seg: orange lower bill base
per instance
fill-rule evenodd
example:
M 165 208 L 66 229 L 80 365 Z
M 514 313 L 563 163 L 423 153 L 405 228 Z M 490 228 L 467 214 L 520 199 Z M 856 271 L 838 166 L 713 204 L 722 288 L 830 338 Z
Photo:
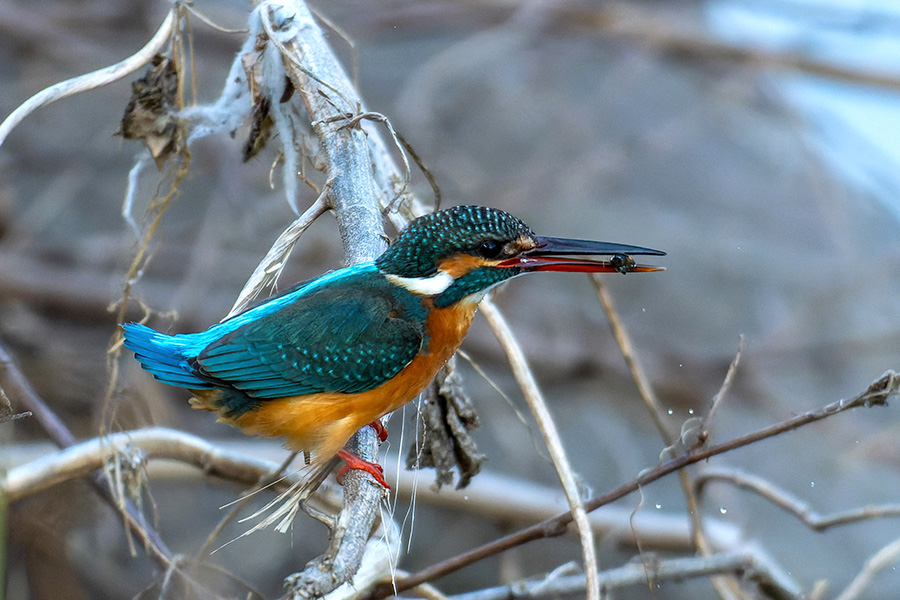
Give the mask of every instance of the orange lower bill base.
M 378 464 L 367 461 L 343 448 L 335 455 L 346 463 L 338 472 L 337 477 L 338 482 L 340 483 L 347 471 L 353 469 L 362 470 L 368 473 L 381 485 L 388 490 L 392 489 L 386 481 L 383 474 L 383 468 Z

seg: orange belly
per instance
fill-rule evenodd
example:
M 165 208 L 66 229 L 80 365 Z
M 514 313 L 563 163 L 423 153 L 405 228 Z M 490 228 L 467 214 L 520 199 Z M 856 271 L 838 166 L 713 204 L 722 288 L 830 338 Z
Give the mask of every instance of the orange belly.
M 429 344 L 394 377 L 380 386 L 365 392 L 351 394 L 328 392 L 261 401 L 258 407 L 231 419 L 220 414 L 220 419 L 239 428 L 249 434 L 271 437 L 285 436 L 288 448 L 310 452 L 314 461 L 326 460 L 340 450 L 357 430 L 404 405 L 423 391 L 438 371 L 459 347 L 467 332 L 477 307 L 475 303 L 461 302 L 449 308 L 431 310 L 427 322 Z M 192 402 L 193 407 L 208 410 L 216 410 L 214 401 L 216 390 L 193 390 L 196 397 Z

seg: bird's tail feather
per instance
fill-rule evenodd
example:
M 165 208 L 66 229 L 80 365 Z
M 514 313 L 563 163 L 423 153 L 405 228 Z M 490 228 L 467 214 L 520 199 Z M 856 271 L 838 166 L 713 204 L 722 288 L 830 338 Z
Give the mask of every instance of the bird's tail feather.
M 158 332 L 143 325 L 135 323 L 122 324 L 124 332 L 124 346 L 133 352 L 144 368 L 160 381 L 173 386 L 195 389 L 209 389 L 214 387 L 198 377 L 187 360 L 191 355 L 191 345 L 187 340 L 187 336 L 172 336 Z

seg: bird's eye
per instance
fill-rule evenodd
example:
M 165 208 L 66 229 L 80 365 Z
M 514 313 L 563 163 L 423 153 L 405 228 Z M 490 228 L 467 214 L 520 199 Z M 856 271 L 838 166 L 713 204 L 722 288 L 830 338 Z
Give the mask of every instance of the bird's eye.
M 503 245 L 497 241 L 491 240 L 487 240 L 482 242 L 477 246 L 476 250 L 479 255 L 485 258 L 491 259 L 499 256 L 503 249 Z

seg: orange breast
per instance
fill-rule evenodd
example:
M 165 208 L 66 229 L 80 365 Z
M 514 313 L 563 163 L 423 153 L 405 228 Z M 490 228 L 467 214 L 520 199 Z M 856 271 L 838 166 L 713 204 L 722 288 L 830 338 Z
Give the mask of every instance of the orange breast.
M 268 436 L 285 436 L 289 448 L 310 452 L 317 461 L 329 458 L 342 448 L 352 435 L 360 428 L 407 403 L 422 392 L 438 371 L 457 349 L 466 335 L 477 307 L 476 303 L 463 301 L 449 308 L 431 310 L 427 322 L 429 341 L 427 347 L 392 379 L 369 391 L 354 394 L 324 393 L 289 397 L 261 402 L 259 407 L 234 418 L 220 416 L 220 420 L 230 423 L 250 434 Z M 209 409 L 213 403 L 214 390 L 195 390 L 195 408 Z

